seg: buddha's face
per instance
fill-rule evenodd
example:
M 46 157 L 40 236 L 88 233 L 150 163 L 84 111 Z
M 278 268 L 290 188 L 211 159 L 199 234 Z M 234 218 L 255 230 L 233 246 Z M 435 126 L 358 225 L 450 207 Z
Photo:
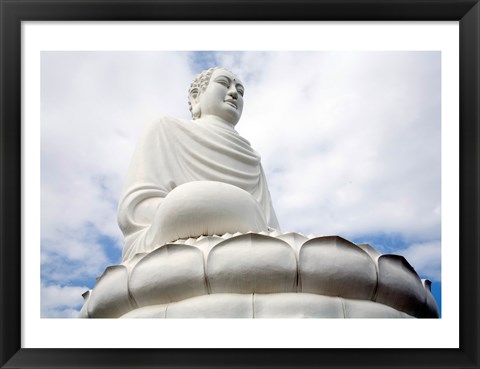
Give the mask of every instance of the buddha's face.
M 241 116 L 243 108 L 243 98 L 244 88 L 242 82 L 235 75 L 228 71 L 223 69 L 218 69 L 213 72 L 208 85 L 204 92 L 199 95 L 196 102 L 200 110 L 200 118 L 204 118 L 210 116 L 214 116 L 222 119 L 234 125 L 238 122 Z

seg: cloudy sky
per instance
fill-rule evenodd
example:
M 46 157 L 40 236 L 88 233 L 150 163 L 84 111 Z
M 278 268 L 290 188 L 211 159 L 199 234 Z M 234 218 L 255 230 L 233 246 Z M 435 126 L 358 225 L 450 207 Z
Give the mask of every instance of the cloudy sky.
M 63 52 L 41 52 L 41 317 L 76 317 L 83 301 L 81 294 L 94 286 L 95 280 L 107 266 L 121 262 L 122 236 L 116 222 L 116 211 L 122 183 L 136 142 L 144 127 L 164 115 L 189 119 L 187 89 L 195 75 L 212 66 L 225 66 L 239 76 L 246 88 L 244 113 L 236 128 L 261 155 L 274 205 L 282 230 L 319 235 L 337 234 L 354 242 L 370 244 L 381 252 L 401 254 L 413 265 L 421 277 L 432 280 L 434 293 L 440 306 L 441 270 L 441 164 L 440 160 L 441 52 Z

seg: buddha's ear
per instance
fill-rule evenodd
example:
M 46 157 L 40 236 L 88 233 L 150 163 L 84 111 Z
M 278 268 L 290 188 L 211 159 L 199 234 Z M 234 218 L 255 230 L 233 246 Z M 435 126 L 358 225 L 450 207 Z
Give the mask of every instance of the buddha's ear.
M 193 119 L 195 119 L 200 118 L 201 114 L 199 99 L 200 99 L 200 92 L 198 88 L 193 88 L 190 92 L 189 99 L 191 106 L 191 111 Z

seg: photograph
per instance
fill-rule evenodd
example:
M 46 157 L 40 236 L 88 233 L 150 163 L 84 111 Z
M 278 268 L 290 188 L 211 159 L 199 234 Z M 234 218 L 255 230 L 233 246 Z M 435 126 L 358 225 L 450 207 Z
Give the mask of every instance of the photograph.
M 223 51 L 157 52 L 47 51 L 41 53 L 41 318 L 116 318 L 120 317 L 181 318 L 437 318 L 441 316 L 441 52 L 429 51 Z

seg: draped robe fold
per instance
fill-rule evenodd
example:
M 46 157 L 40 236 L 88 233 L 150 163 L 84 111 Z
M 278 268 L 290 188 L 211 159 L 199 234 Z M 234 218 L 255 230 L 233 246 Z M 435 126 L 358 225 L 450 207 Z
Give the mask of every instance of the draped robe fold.
M 138 253 L 151 251 L 156 245 L 148 244 L 147 232 L 152 231 L 154 217 L 163 200 L 173 189 L 185 183 L 196 181 L 214 181 L 226 183 L 240 188 L 251 194 L 261 207 L 268 226 L 275 229 L 279 228 L 259 155 L 251 146 L 249 142 L 238 134 L 233 126 L 214 120 L 191 121 L 165 117 L 150 126 L 144 133 L 137 145 L 126 177 L 118 211 L 118 223 L 125 237 L 125 243 L 123 251 L 123 260 L 126 261 Z M 155 232 L 161 232 L 161 229 L 156 229 Z

